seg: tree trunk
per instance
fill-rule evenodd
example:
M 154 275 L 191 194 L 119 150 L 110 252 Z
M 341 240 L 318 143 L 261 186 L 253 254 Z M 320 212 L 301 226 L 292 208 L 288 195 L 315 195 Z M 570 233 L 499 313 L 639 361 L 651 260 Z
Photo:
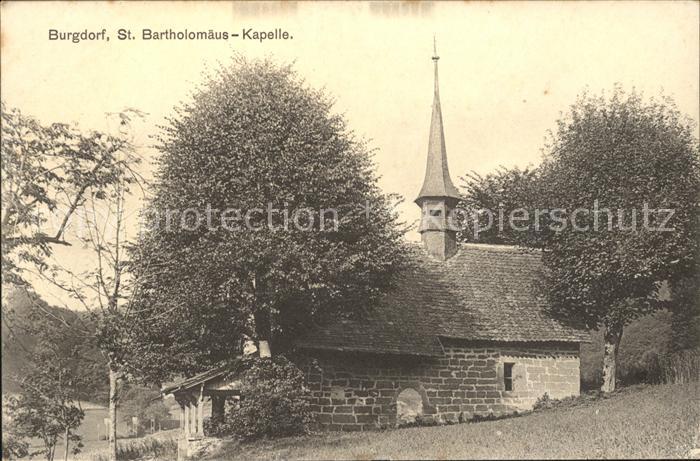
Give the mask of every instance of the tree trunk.
M 69 451 L 69 428 L 67 427 L 65 428 L 64 437 L 64 444 L 65 442 L 64 451 L 64 461 L 68 461 Z
M 116 461 L 117 459 L 117 400 L 117 389 L 118 379 L 117 372 L 110 367 L 109 370 L 109 380 L 110 384 L 109 395 L 109 420 L 110 422 L 108 430 L 109 446 L 109 454 L 108 456 L 110 461 Z
M 48 448 L 46 455 L 46 457 L 47 461 L 52 461 L 54 460 L 55 444 L 55 442 L 53 446 Z
M 601 387 L 601 391 L 606 392 L 611 392 L 615 390 L 616 386 L 616 370 L 619 347 L 623 332 L 622 325 L 617 325 L 607 326 L 606 324 L 604 335 L 603 375 L 603 382 Z
M 257 337 L 258 345 L 258 352 L 261 357 L 270 356 L 271 349 L 270 344 L 272 333 L 270 314 L 259 298 L 265 293 L 265 287 L 260 277 L 254 276 L 252 280 L 252 286 L 254 294 L 253 301 L 253 316 L 255 332 Z
M 52 435 L 49 439 L 45 439 L 45 444 L 47 448 L 46 457 L 47 461 L 54 461 L 55 451 L 58 437 L 56 436 L 58 435 Z M 46 443 L 46 440 L 48 440 L 48 443 Z

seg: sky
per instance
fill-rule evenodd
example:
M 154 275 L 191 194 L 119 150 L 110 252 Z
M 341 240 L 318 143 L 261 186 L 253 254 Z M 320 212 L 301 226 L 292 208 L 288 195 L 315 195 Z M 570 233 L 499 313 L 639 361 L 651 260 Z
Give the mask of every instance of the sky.
M 336 99 L 336 111 L 345 115 L 350 127 L 377 149 L 375 159 L 382 189 L 406 198 L 399 210 L 406 223 L 418 223 L 418 209 L 413 202 L 424 176 L 433 85 L 432 48 L 435 34 L 440 58 L 440 90 L 449 166 L 455 184 L 469 171 L 485 174 L 501 166 L 525 166 L 539 163 L 546 134 L 582 91 L 610 91 L 616 82 L 650 96 L 664 94 L 674 98 L 680 110 L 698 121 L 700 110 L 699 3 L 695 2 L 430 2 L 322 3 L 300 2 L 231 3 L 223 2 L 38 2 L 2 3 L 0 34 L 2 100 L 43 122 L 75 122 L 85 129 L 110 129 L 105 114 L 132 107 L 149 114 L 135 129 L 137 142 L 145 158 L 144 173 L 149 174 L 154 153 L 149 147 L 159 125 L 202 79 L 202 73 L 236 52 L 248 57 L 269 57 L 282 62 L 294 62 L 295 69 L 312 87 L 323 88 Z M 226 41 L 143 41 L 141 29 L 159 29 L 241 32 L 245 29 L 288 32 L 293 39 L 260 41 L 237 38 Z M 110 41 L 49 41 L 49 28 L 61 31 L 106 30 Z M 78 260 L 90 257 L 79 248 L 60 249 L 56 256 Z M 116 40 L 119 28 L 130 29 L 137 40 Z M 417 240 L 415 230 L 406 237 Z

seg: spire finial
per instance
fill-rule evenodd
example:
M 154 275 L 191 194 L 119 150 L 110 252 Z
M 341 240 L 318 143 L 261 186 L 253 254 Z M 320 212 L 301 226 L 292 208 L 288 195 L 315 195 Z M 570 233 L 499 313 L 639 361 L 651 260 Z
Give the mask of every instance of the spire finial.
M 434 91 L 437 99 L 438 92 L 439 94 L 438 75 L 438 63 L 439 57 L 437 54 L 436 40 L 436 36 L 434 33 L 433 41 L 434 49 L 434 53 L 432 59 L 434 62 Z

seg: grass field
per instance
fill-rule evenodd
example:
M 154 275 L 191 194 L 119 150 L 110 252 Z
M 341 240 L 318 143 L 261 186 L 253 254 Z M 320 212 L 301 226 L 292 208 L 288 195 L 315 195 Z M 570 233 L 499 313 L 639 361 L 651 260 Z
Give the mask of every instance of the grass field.
M 435 458 L 439 459 L 468 458 L 672 458 L 688 457 L 700 429 L 700 382 L 680 385 L 661 385 L 628 388 L 607 398 L 568 408 L 557 408 L 515 418 L 486 422 L 437 427 L 414 428 L 379 432 L 338 434 L 332 433 L 258 442 L 240 445 L 233 441 L 227 441 L 221 451 L 210 454 L 208 460 L 261 459 L 388 459 Z

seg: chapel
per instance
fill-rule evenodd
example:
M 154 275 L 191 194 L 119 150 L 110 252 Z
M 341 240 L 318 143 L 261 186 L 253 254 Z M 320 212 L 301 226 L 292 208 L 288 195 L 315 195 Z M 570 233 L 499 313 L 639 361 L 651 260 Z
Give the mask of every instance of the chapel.
M 442 423 L 464 421 L 480 416 L 499 415 L 531 409 L 538 398 L 546 394 L 553 399 L 577 395 L 580 391 L 580 345 L 588 339 L 587 333 L 562 323 L 548 314 L 546 301 L 537 288 L 541 265 L 540 253 L 514 246 L 458 243 L 456 229 L 449 217 L 461 197 L 449 173 L 438 81 L 438 55 L 432 57 L 434 68 L 434 90 L 424 183 L 414 202 L 419 206 L 421 243 L 412 248 L 412 263 L 397 276 L 396 287 L 384 295 L 368 318 L 335 322 L 316 330 L 298 344 L 320 367 L 307 370 L 313 408 L 321 424 L 331 430 L 367 430 L 395 426 L 403 422 Z
M 547 301 L 537 288 L 542 259 L 538 252 L 513 246 L 463 243 L 457 243 L 457 230 L 449 218 L 461 197 L 449 173 L 438 81 L 438 55 L 432 57 L 434 68 L 434 90 L 424 183 L 414 202 L 419 206 L 421 243 L 413 245 L 410 264 L 397 275 L 394 288 L 385 293 L 369 315 L 359 320 L 342 320 L 316 328 L 295 343 L 307 362 L 316 364 L 305 369 L 311 407 L 320 425 L 329 430 L 358 431 L 394 427 L 403 423 L 432 424 L 467 421 L 476 417 L 498 416 L 531 409 L 539 397 L 562 398 L 580 393 L 580 344 L 588 340 L 588 334 L 554 318 L 549 314 Z M 181 406 L 183 432 L 191 436 L 203 436 L 206 404 L 214 413 L 223 414 L 223 399 L 237 394 L 240 382 L 222 382 L 226 369 L 209 371 L 169 387 L 163 392 L 174 394 Z

